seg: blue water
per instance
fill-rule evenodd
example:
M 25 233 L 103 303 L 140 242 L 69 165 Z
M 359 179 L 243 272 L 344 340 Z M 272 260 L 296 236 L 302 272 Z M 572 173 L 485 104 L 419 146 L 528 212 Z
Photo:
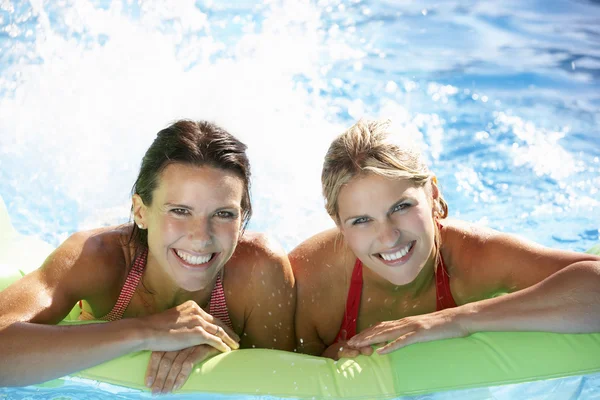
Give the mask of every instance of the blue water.
M 128 221 L 129 194 L 142 154 L 159 129 L 180 117 L 216 120 L 248 144 L 254 174 L 252 195 L 255 212 L 250 228 L 273 234 L 288 250 L 315 232 L 333 225 L 323 209 L 319 180 L 322 158 L 332 138 L 363 116 L 391 118 L 403 141 L 424 151 L 450 205 L 450 215 L 516 234 L 547 246 L 582 251 L 599 242 L 600 211 L 600 3 L 586 0 L 476 1 L 264 1 L 118 1 L 26 1 L 0 0 L 0 193 L 18 230 L 57 245 L 73 231 Z M 24 397 L 18 391 L 0 392 L 9 397 Z M 592 398 L 588 390 L 572 398 Z M 92 391 L 89 398 L 111 398 L 103 395 Z M 61 396 L 59 388 L 44 397 Z

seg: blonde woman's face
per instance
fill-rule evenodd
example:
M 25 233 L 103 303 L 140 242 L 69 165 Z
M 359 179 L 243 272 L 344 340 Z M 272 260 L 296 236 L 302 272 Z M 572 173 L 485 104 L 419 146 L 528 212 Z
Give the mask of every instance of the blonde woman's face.
M 372 174 L 354 177 L 350 182 L 341 189 L 338 199 L 339 227 L 351 249 L 364 265 L 394 285 L 403 285 L 411 283 L 431 258 L 434 245 L 434 225 L 431 196 L 425 188 L 415 186 L 407 179 L 391 179 Z

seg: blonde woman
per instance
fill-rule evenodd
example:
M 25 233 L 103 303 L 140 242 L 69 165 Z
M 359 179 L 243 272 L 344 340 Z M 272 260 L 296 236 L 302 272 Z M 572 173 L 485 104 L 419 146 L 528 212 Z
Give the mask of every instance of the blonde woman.
M 361 121 L 333 141 L 326 156 L 322 172 L 322 183 L 327 211 L 338 227 L 311 237 L 292 251 L 290 257 L 297 285 L 296 332 L 299 352 L 335 358 L 371 355 L 373 344 L 385 344 L 376 351 L 385 354 L 414 343 L 463 336 L 479 331 L 541 331 L 579 333 L 600 331 L 600 257 L 547 248 L 493 230 L 454 220 L 446 220 L 448 208 L 434 176 L 416 153 L 392 143 L 387 121 Z

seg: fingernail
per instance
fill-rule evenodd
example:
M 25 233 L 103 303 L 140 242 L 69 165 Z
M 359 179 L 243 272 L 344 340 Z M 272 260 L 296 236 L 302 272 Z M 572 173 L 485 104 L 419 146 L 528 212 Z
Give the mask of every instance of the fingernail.
M 147 387 L 151 387 L 153 383 L 153 378 L 149 377 L 146 380 L 146 385 Z

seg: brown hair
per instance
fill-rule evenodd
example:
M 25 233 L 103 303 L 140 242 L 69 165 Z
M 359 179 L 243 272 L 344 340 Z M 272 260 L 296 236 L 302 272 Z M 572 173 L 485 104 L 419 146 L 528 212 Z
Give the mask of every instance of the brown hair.
M 244 181 L 244 191 L 241 203 L 242 213 L 242 230 L 246 227 L 252 213 L 250 197 L 250 167 L 246 152 L 247 146 L 225 130 L 214 124 L 206 121 L 179 120 L 158 133 L 156 138 L 143 157 L 139 173 L 132 189 L 132 194 L 138 194 L 145 205 L 151 205 L 153 198 L 153 193 L 157 186 L 161 172 L 169 165 L 175 163 L 182 163 L 197 166 L 209 166 L 227 171 L 232 171 Z M 147 230 L 139 229 L 134 223 L 130 242 L 147 247 Z

